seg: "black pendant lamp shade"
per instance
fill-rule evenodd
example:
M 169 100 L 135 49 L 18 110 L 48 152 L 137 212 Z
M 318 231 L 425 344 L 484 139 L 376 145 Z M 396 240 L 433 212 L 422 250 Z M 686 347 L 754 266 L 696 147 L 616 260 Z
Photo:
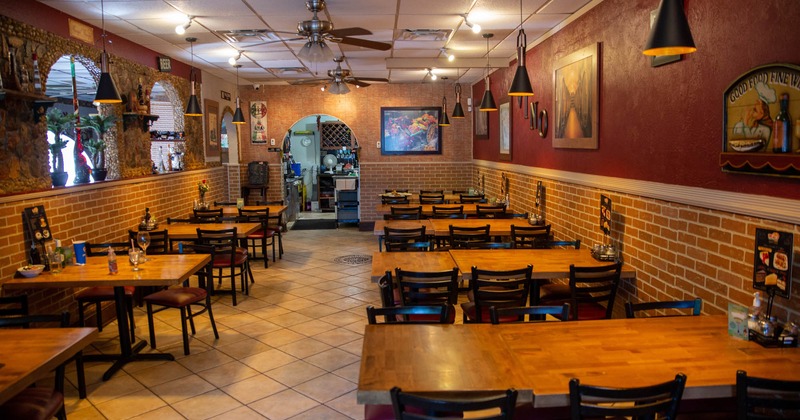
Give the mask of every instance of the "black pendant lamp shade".
M 661 0 L 657 13 L 656 19 L 651 29 L 649 37 L 643 53 L 650 56 L 673 55 L 693 53 L 696 49 L 685 12 L 683 0 Z
M 105 48 L 107 35 L 106 35 L 104 27 L 104 2 L 101 0 L 101 15 L 102 23 L 101 23 L 103 32 L 101 36 L 103 45 L 103 51 L 101 54 L 101 73 L 97 88 L 96 96 L 93 102 L 110 104 L 111 103 L 121 103 L 122 101 L 114 82 L 109 72 L 109 58 Z
M 190 43 L 191 49 L 192 65 L 190 71 L 191 95 L 188 102 L 186 110 L 184 114 L 186 116 L 197 117 L 202 116 L 202 110 L 199 103 L 198 99 L 196 95 L 194 74 L 195 70 L 193 66 L 193 43 L 198 39 L 193 37 L 187 37 L 186 41 Z
M 490 69 L 489 58 L 489 39 L 494 35 L 491 33 L 484 33 L 483 36 L 486 40 L 487 50 L 487 60 L 485 82 L 485 91 L 481 102 L 479 107 L 479 111 L 487 112 L 490 111 L 496 111 L 498 109 L 490 89 L 489 73 Z
M 455 90 L 455 98 L 456 104 L 453 111 L 452 116 L 454 118 L 466 118 L 461 104 L 461 87 L 460 83 L 456 83 L 454 88 Z
M 441 111 L 440 116 L 438 123 L 438 125 L 442 127 L 446 127 L 451 125 L 449 118 L 447 114 L 447 104 L 446 97 L 443 97 L 442 113 Z
M 525 64 L 525 51 L 527 44 L 527 38 L 523 28 L 522 27 L 523 22 L 522 7 L 522 0 L 520 0 L 520 30 L 517 37 L 517 69 L 508 93 L 509 96 L 534 96 L 534 93 L 527 72 Z
M 236 68 L 237 80 L 237 85 L 236 90 L 237 88 L 236 109 L 233 117 L 232 124 L 244 124 L 245 122 L 241 108 L 240 103 L 240 98 L 238 94 L 239 84 L 239 69 L 242 65 L 236 64 L 233 66 Z

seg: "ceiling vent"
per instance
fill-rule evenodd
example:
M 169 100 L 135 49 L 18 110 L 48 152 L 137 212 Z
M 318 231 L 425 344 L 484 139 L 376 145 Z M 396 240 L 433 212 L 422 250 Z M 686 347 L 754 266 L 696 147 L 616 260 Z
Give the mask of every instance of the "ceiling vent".
M 231 43 L 253 43 L 273 41 L 279 41 L 280 39 L 273 31 L 262 29 L 241 29 L 239 30 L 234 30 L 216 31 L 216 33 Z
M 267 70 L 275 74 L 297 74 L 309 72 L 306 68 L 302 67 L 282 67 L 280 68 L 267 68 Z
M 404 29 L 398 38 L 399 40 L 416 41 L 446 41 L 452 30 L 450 29 Z

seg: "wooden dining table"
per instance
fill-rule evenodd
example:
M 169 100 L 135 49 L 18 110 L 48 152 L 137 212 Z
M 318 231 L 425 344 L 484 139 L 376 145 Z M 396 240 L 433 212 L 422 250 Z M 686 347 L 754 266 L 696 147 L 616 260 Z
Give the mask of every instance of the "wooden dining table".
M 688 375 L 683 400 L 733 397 L 735 393 L 736 370 L 746 370 L 749 375 L 800 381 L 800 348 L 765 348 L 756 343 L 734 338 L 728 335 L 726 315 L 582 321 L 504 324 L 416 325 L 366 325 L 357 393 L 358 404 L 391 404 L 389 389 L 395 386 L 412 393 L 440 393 L 470 394 L 514 388 L 519 392 L 518 402 L 533 402 L 535 407 L 564 407 L 569 405 L 569 379 L 578 377 L 582 383 L 611 387 L 638 387 L 672 380 L 679 371 Z
M 125 256 L 118 256 L 118 273 L 109 273 L 107 257 L 88 257 L 85 265 L 68 265 L 58 274 L 44 272 L 33 278 L 14 278 L 3 283 L 3 289 L 16 290 L 50 288 L 77 288 L 99 286 L 110 286 L 114 288 L 116 312 L 121 350 L 120 354 L 95 354 L 83 356 L 86 361 L 110 361 L 114 363 L 103 375 L 104 380 L 110 379 L 114 373 L 130 362 L 145 360 L 175 360 L 170 353 L 152 353 L 144 354 L 138 353 L 148 344 L 143 339 L 135 344 L 131 343 L 127 314 L 127 304 L 124 291 L 124 286 L 167 286 L 180 283 L 187 279 L 210 261 L 210 254 L 165 254 L 149 256 L 147 262 L 139 265 L 140 271 L 133 271 Z
M 449 228 L 450 225 L 469 228 L 482 227 L 488 225 L 490 226 L 490 236 L 511 236 L 511 225 L 526 227 L 530 226 L 527 220 L 520 218 L 503 219 L 475 218 L 469 219 L 429 219 L 433 227 L 433 234 L 437 237 L 446 237 L 450 235 Z
M 376 207 L 376 211 L 379 216 L 386 214 L 391 214 L 391 207 L 422 207 L 422 214 L 428 216 L 433 215 L 433 206 L 448 208 L 463 206 L 463 212 L 468 215 L 477 213 L 476 208 L 478 204 L 467 203 L 465 204 L 428 204 L 410 203 L 408 204 L 378 204 Z M 489 204 L 480 204 L 485 206 Z
M 386 271 L 392 271 L 397 267 L 410 271 L 429 271 L 431 272 L 452 270 L 456 265 L 448 252 L 374 252 L 372 255 L 372 261 L 371 282 L 378 282 Z
M 383 237 L 385 232 L 384 227 L 387 227 L 399 229 L 412 229 L 424 226 L 426 229 L 426 235 L 433 235 L 433 225 L 429 219 L 422 219 L 420 220 L 376 220 L 373 230 L 373 234 L 378 237 L 379 252 L 382 251 L 382 247 Z
M 237 237 L 243 238 L 259 229 L 262 225 L 259 223 L 248 223 L 226 222 L 220 223 L 176 223 L 168 224 L 164 227 L 168 232 L 170 241 L 192 241 L 197 239 L 197 229 L 208 230 L 223 230 L 237 228 Z
M 93 342 L 98 336 L 97 328 L 34 328 L 30 329 L 6 329 L 0 330 L 0 374 L 0 406 L 38 380 L 49 375 L 52 370 L 64 363 Z

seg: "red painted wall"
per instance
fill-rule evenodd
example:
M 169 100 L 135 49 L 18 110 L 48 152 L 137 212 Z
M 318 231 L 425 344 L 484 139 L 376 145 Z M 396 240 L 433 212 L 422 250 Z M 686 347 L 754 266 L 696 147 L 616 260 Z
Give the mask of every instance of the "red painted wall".
M 19 21 L 70 39 L 68 21 L 71 16 L 39 2 L 30 0 L 20 1 L 12 1 L 2 0 L 0 4 L 0 14 L 4 15 Z M 152 68 L 157 68 L 157 57 L 163 55 L 106 31 L 113 46 L 107 48 L 109 54 L 119 56 Z M 190 65 L 176 60 L 172 58 L 172 74 L 184 78 L 189 79 Z M 95 46 L 99 49 L 103 48 L 99 41 L 102 29 L 73 17 L 72 18 L 94 28 L 94 34 L 97 39 Z M 201 82 L 201 72 L 197 72 L 197 79 Z M 113 64 L 111 71 L 113 75 Z
M 650 66 L 650 59 L 641 53 L 649 28 L 649 12 L 658 6 L 659 0 L 606 0 L 543 43 L 528 51 L 526 63 L 540 109 L 546 109 L 551 117 L 550 131 L 545 139 L 530 129 L 515 101 L 512 116 L 512 163 L 531 166 L 713 189 L 800 199 L 800 182 L 796 179 L 724 173 L 719 168 L 719 155 L 722 148 L 723 124 L 723 93 L 730 83 L 753 67 L 776 62 L 800 64 L 800 48 L 796 45 L 800 36 L 800 3 L 796 0 L 770 0 L 761 2 L 749 0 L 685 0 L 686 11 L 698 52 L 683 57 L 682 61 L 655 68 Z M 600 91 L 599 150 L 556 149 L 552 148 L 553 66 L 557 60 L 595 42 L 600 43 L 599 77 Z M 498 160 L 499 136 L 497 111 L 490 114 L 490 140 L 473 140 L 475 159 Z M 491 88 L 498 104 L 508 101 L 507 91 L 516 69 L 514 65 L 491 74 Z M 480 102 L 484 87 L 482 81 L 473 86 L 473 101 Z

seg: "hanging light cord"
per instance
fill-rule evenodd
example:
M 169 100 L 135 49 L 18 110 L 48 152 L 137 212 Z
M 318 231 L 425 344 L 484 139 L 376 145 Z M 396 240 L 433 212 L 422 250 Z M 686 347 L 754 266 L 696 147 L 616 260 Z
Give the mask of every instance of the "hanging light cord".
M 455 101 L 456 103 L 460 103 L 461 95 L 461 86 L 457 79 L 454 89 L 455 89 Z

